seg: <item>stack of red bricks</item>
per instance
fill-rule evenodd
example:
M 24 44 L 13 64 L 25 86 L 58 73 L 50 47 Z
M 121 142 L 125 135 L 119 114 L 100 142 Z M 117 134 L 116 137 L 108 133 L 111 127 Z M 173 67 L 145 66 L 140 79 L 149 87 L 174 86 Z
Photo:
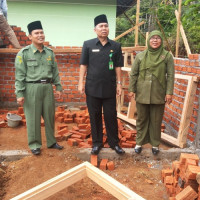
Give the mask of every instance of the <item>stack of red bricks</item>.
M 178 161 L 174 161 L 172 164 L 172 169 L 166 169 L 162 170 L 162 180 L 165 186 L 170 197 L 169 200 L 200 200 L 200 187 L 199 185 L 200 181 L 196 179 L 199 172 L 200 174 L 200 166 L 198 166 L 199 160 L 199 158 L 197 154 L 193 154 L 181 153 L 180 160 Z
M 100 163 L 99 161 L 98 163 L 98 156 L 96 155 L 91 155 L 91 164 L 95 166 L 96 167 L 98 167 L 102 170 L 108 170 L 106 169 L 110 170 L 110 171 L 115 169 L 115 166 L 113 161 L 109 161 L 108 159 L 101 159 Z
M 56 137 L 58 141 L 64 140 L 68 140 L 67 141 L 70 146 L 76 146 L 84 148 L 91 148 L 92 146 L 91 128 L 90 123 L 89 114 L 87 109 L 85 106 L 85 110 L 70 112 L 69 110 L 65 110 L 65 108 L 61 106 L 59 106 L 55 115 L 58 122 L 61 124 L 57 126 L 57 130 Z M 136 134 L 137 134 L 136 130 L 126 130 L 123 125 L 121 121 L 118 118 L 118 136 L 120 140 L 120 146 L 124 148 L 134 148 L 136 144 L 135 140 L 136 138 Z M 103 124 L 103 144 L 104 148 L 109 147 L 107 140 L 105 124 Z M 69 130 L 68 124 L 72 124 L 70 123 L 74 123 L 78 124 L 74 126 Z

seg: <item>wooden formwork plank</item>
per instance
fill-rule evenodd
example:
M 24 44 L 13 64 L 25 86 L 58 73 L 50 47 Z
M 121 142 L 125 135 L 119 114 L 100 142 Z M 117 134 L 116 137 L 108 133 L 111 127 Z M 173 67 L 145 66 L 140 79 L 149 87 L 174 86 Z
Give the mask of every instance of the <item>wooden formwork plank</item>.
M 65 188 L 86 177 L 88 177 L 96 183 L 98 184 L 114 196 L 121 200 L 127 200 L 131 199 L 138 200 L 143 200 L 145 199 L 138 195 L 134 192 L 111 177 L 88 162 L 85 162 L 81 164 L 55 177 L 29 190 L 11 199 L 12 200 L 43 200 L 49 197 Z
M 180 29 L 181 35 L 183 39 L 184 44 L 187 52 L 187 56 L 189 56 L 190 53 L 191 55 L 191 52 L 188 42 L 184 29 L 181 22 L 180 23 Z M 179 14 L 177 10 L 175 10 L 176 19 L 178 20 Z
M 54 194 L 71 185 L 87 176 L 85 164 L 81 164 L 77 166 L 55 177 L 33 188 L 11 199 L 12 200 L 42 200 Z
M 197 83 L 194 81 L 195 77 L 194 77 L 190 76 L 192 77 L 188 80 L 188 84 L 185 98 L 184 103 L 184 105 L 182 113 L 180 125 L 178 135 L 178 139 L 179 145 L 182 149 L 183 148 L 186 146 L 187 136 L 188 131 L 190 124 L 190 120 L 192 113 L 193 110 L 192 107 L 197 87 Z
M 131 101 L 129 103 L 127 116 L 129 119 L 133 119 L 134 118 L 134 114 L 136 110 L 136 102 L 134 98 L 131 98 Z
M 120 183 L 113 178 L 108 175 L 102 171 L 95 167 L 89 163 L 86 164 L 87 168 L 87 176 L 96 183 L 118 199 L 121 200 L 127 200 L 131 199 L 138 200 L 144 200 L 144 198 L 143 198 Z
M 137 0 L 136 13 L 136 21 L 135 36 L 135 46 L 138 46 L 138 36 L 139 28 L 138 24 L 139 22 L 140 8 L 140 0 Z
M 115 41 L 126 35 L 135 29 L 137 29 L 135 28 L 142 25 L 146 22 L 143 21 L 139 23 L 135 26 L 129 29 L 115 38 L 113 40 Z

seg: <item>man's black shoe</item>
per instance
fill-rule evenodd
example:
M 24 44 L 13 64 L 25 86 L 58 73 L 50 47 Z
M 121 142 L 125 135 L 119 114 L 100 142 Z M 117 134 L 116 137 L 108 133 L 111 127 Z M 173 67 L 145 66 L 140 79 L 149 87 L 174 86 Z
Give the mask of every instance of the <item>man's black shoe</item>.
M 155 148 L 152 148 L 152 152 L 155 156 L 156 155 L 159 153 L 159 149 Z
M 33 149 L 31 150 L 32 154 L 37 155 L 41 154 L 40 153 L 40 148 L 35 148 L 37 149 Z
M 139 147 L 135 148 L 135 153 L 140 154 L 142 150 L 142 147 Z
M 124 154 L 126 152 L 118 145 L 115 146 L 111 148 L 114 150 L 116 150 L 114 151 L 118 154 Z
M 53 145 L 48 148 L 51 148 L 61 150 L 63 149 L 63 146 L 61 146 L 57 143 L 54 143 Z
M 91 152 L 91 154 L 96 155 L 98 155 L 102 147 L 100 146 L 93 146 Z

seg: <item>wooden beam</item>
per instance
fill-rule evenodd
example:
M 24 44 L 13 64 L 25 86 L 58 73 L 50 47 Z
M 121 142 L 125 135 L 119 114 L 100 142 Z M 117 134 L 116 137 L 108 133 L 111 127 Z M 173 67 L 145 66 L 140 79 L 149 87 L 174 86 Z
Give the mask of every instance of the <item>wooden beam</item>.
M 193 77 L 191 76 L 190 80 L 188 80 L 188 84 L 185 98 L 184 103 L 181 119 L 180 124 L 179 130 L 178 137 L 179 146 L 182 148 L 186 147 L 186 144 L 188 131 L 190 124 L 190 119 L 192 114 L 193 108 L 194 97 L 196 93 L 197 85 L 194 81 Z
M 117 113 L 117 117 L 122 120 L 129 123 L 130 124 L 136 126 L 136 120 L 134 119 L 129 119 L 127 116 L 120 113 Z
M 113 40 L 115 41 L 126 35 L 132 31 L 137 27 L 140 26 L 146 22 L 143 21 L 138 24 L 135 24 L 137 25 L 129 29 L 115 38 Z
M 138 35 L 139 25 L 138 27 L 139 22 L 140 8 L 140 0 L 137 0 L 136 15 L 136 21 L 135 36 L 135 46 L 138 46 Z
M 130 19 L 128 15 L 124 12 L 125 13 L 123 13 L 132 25 L 135 26 L 134 22 Z M 145 40 L 145 35 L 139 30 L 138 30 L 143 37 Z
M 177 20 L 177 28 L 176 43 L 176 51 L 175 56 L 178 57 L 179 50 L 179 46 L 180 34 L 180 30 L 181 16 L 181 8 L 182 0 L 179 0 L 179 11 L 178 9 L 179 12 Z
M 105 173 L 97 168 L 93 166 L 89 163 L 87 163 L 87 176 L 96 183 L 100 186 L 106 190 L 111 194 L 118 199 L 123 200 L 127 200 L 131 199 L 138 200 L 144 200 L 144 198 L 143 198 L 132 191 L 131 190 L 120 183 Z
M 12 200 L 42 200 L 49 197 L 54 194 L 69 186 L 82 179 L 87 176 L 86 172 L 86 168 L 84 163 L 83 163 L 51 179 L 29 190 L 11 199 Z
M 183 41 L 187 52 L 187 53 L 188 58 L 190 53 L 191 55 L 191 52 L 188 42 L 184 29 L 181 22 L 180 23 L 180 30 Z M 175 10 L 176 19 L 178 20 L 179 14 L 177 10 Z
M 81 164 L 55 177 L 29 190 L 11 199 L 12 200 L 43 200 L 58 192 L 65 188 L 86 177 L 88 177 L 96 183 L 102 187 L 110 193 L 117 198 L 121 200 L 127 200 L 131 199 L 140 200 L 146 200 L 134 192 L 111 177 L 88 162 L 85 162 Z
M 179 147 L 179 144 L 177 138 L 176 138 L 165 133 L 161 132 L 161 139 L 167 143 L 177 147 Z
M 127 116 L 129 119 L 133 119 L 134 117 L 134 116 L 136 109 L 136 102 L 134 98 L 131 98 L 131 102 L 129 102 L 128 111 Z

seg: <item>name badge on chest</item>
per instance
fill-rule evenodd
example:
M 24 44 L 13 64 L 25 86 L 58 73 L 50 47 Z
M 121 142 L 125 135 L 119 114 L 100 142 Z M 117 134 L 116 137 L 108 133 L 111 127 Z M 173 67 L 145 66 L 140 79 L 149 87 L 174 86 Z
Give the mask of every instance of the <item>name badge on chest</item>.
M 100 52 L 100 49 L 92 49 L 92 52 Z

